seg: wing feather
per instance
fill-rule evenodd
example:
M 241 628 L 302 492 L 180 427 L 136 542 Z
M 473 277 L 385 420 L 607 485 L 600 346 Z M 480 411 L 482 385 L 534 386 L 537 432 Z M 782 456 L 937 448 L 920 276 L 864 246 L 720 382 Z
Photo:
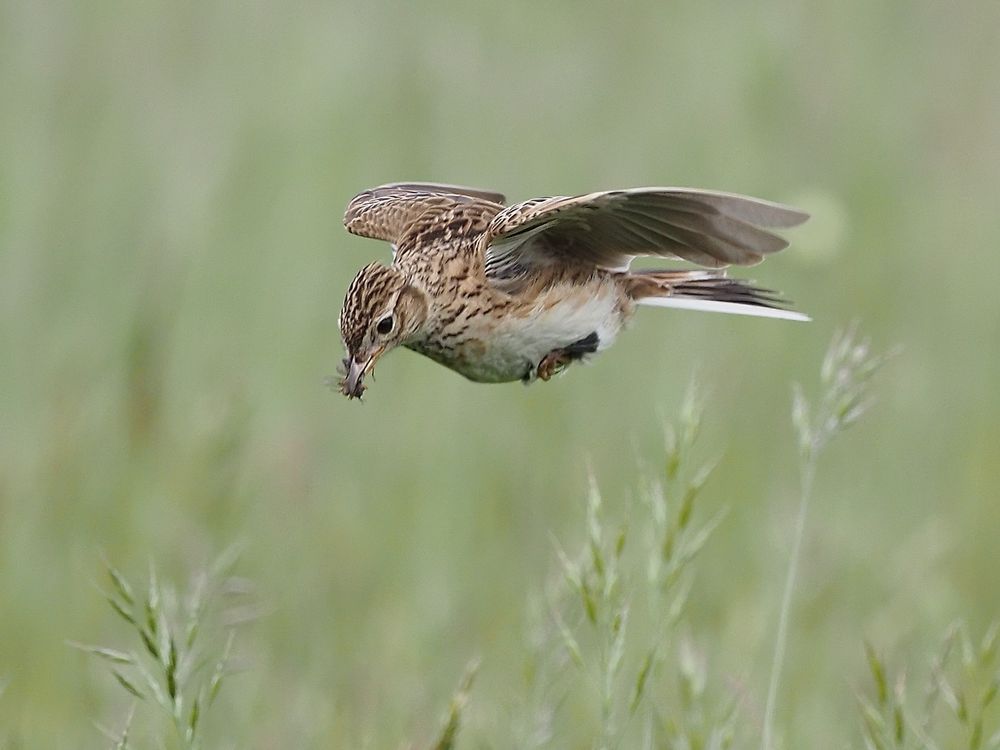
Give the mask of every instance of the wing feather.
M 480 203 L 496 212 L 501 210 L 506 200 L 501 193 L 462 186 L 434 183 L 392 183 L 364 191 L 355 196 L 348 205 L 344 217 L 345 227 L 352 233 L 365 237 L 387 241 L 397 245 L 400 238 L 414 222 L 429 211 L 450 208 L 464 204 Z
M 641 188 L 601 192 L 573 197 L 560 196 L 529 201 L 506 208 L 493 219 L 483 239 L 488 269 L 518 267 L 523 271 L 560 262 L 589 264 L 604 268 L 623 269 L 637 256 L 657 256 L 683 259 L 707 267 L 719 268 L 728 265 L 752 265 L 787 246 L 787 241 L 767 229 L 792 227 L 808 219 L 807 213 L 785 205 L 736 194 L 685 188 Z

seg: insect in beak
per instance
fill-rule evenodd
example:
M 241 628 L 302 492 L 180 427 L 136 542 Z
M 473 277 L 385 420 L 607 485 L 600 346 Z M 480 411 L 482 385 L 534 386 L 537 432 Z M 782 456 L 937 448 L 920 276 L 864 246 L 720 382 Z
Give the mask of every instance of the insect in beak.
M 383 351 L 377 348 L 369 357 L 346 357 L 342 363 L 342 372 L 344 376 L 340 383 L 340 392 L 350 399 L 361 399 L 366 388 L 363 381 L 365 376 Z

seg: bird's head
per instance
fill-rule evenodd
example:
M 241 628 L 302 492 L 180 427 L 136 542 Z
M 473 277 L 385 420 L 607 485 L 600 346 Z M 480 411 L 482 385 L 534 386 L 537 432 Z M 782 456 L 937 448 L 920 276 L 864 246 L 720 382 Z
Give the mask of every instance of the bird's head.
M 420 332 L 427 319 L 428 307 L 426 293 L 411 284 L 398 269 L 373 262 L 359 271 L 349 286 L 339 318 L 339 326 L 346 352 L 339 388 L 349 398 L 360 398 L 365 391 L 364 378 L 373 368 L 378 358 L 396 346 L 406 342 Z

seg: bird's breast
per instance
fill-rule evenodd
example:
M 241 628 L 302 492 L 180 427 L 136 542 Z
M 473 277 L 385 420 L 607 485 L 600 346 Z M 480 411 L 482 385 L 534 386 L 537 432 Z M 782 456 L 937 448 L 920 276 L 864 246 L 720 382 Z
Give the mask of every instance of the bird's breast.
M 470 315 L 460 315 L 427 338 L 411 347 L 474 381 L 481 382 L 507 382 L 531 377 L 541 360 L 550 352 L 568 347 L 593 333 L 597 333 L 597 350 L 601 351 L 611 345 L 632 310 L 614 279 L 605 278 L 586 285 L 570 284 L 555 285 L 529 300 L 520 300 L 498 308 L 485 305 Z

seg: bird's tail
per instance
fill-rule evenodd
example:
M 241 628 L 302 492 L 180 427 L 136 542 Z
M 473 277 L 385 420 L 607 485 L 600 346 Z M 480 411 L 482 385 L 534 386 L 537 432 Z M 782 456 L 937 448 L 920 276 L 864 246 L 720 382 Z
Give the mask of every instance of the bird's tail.
M 630 294 L 637 303 L 645 305 L 805 321 L 811 320 L 808 316 L 787 308 L 787 303 L 775 292 L 757 287 L 751 281 L 729 278 L 723 272 L 707 271 L 650 270 L 646 271 L 634 271 L 627 274 Z

